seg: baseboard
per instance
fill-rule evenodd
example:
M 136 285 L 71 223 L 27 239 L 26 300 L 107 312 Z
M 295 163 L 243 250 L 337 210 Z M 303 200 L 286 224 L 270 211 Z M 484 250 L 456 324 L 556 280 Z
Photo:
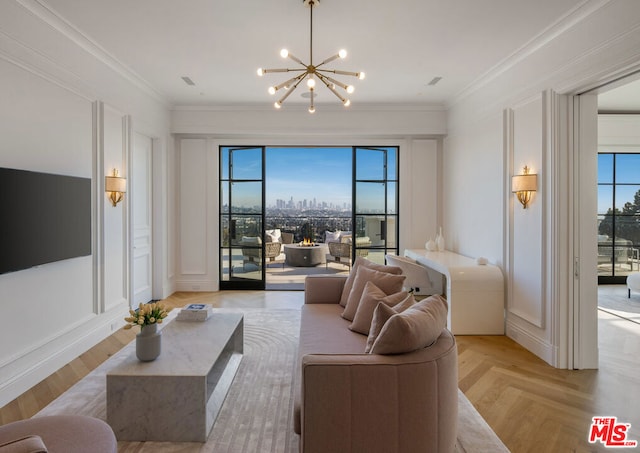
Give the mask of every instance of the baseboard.
M 89 320 L 85 323 L 86 329 L 75 328 L 65 332 L 59 336 L 4 364 L 0 369 L 0 407 L 4 406 L 94 346 L 124 325 L 124 317 L 128 312 L 128 307 L 120 306 Z
M 556 354 L 554 346 L 543 340 L 535 336 L 523 329 L 519 326 L 507 320 L 506 327 L 506 335 L 513 340 L 552 366 L 555 366 Z
M 218 291 L 219 289 L 217 281 L 213 282 L 209 280 L 176 280 L 174 286 L 175 291 L 197 292 L 201 292 Z

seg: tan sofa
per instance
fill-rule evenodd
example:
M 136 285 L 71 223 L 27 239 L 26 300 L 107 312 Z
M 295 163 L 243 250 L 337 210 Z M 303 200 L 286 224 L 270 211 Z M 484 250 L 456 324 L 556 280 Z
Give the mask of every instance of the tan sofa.
M 446 453 L 454 450 L 457 432 L 457 349 L 454 336 L 445 328 L 435 343 L 428 347 L 412 352 L 394 355 L 364 354 L 367 336 L 348 330 L 350 322 L 340 317 L 344 309 L 339 303 L 346 278 L 339 276 L 308 276 L 305 283 L 305 303 L 302 309 L 299 348 L 299 362 L 294 409 L 294 431 L 300 435 L 300 451 L 306 453 L 355 452 L 408 453 L 429 452 Z
M 0 427 L 0 453 L 88 453 L 117 453 L 117 440 L 110 426 L 103 421 L 95 418 L 75 415 L 56 415 L 39 417 L 13 422 Z

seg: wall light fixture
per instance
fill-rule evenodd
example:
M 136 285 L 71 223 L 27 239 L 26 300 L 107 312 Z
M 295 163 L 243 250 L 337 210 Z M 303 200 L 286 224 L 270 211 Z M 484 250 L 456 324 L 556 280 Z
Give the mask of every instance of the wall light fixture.
M 522 175 L 516 175 L 512 176 L 512 192 L 515 193 L 518 199 L 523 206 L 524 209 L 526 209 L 532 197 L 533 192 L 537 191 L 537 174 L 529 174 L 530 169 L 525 165 Z
M 126 193 L 126 178 L 118 176 L 118 170 L 114 168 L 112 176 L 105 176 L 105 191 L 109 199 L 114 207 L 123 199 L 124 193 Z

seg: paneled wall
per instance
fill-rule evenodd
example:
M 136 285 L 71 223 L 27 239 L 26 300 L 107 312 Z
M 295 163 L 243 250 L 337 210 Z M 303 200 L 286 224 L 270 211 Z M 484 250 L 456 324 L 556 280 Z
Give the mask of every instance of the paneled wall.
M 399 232 L 400 236 L 399 244 L 401 253 L 406 248 L 422 248 L 429 237 L 434 237 L 441 220 L 441 138 L 398 137 L 394 138 L 385 137 L 378 139 L 344 136 L 337 140 L 331 137 L 319 138 L 308 138 L 302 129 L 300 134 L 287 137 L 277 137 L 224 139 L 185 135 L 178 137 L 176 141 L 176 159 L 178 196 L 178 258 L 179 268 L 176 274 L 176 290 L 201 291 L 217 290 L 219 286 L 219 227 L 218 223 L 219 205 L 219 171 L 218 152 L 220 145 L 270 145 L 293 144 L 303 146 L 338 145 L 343 146 L 360 145 L 399 146 L 400 196 L 399 212 L 400 216 Z M 342 127 L 356 127 L 357 121 L 353 120 Z M 250 131 L 251 125 L 247 123 L 245 133 Z M 203 131 L 207 130 L 207 126 L 201 126 Z
M 128 177 L 129 144 L 132 130 L 139 129 L 158 139 L 157 165 L 161 168 L 167 157 L 168 110 L 159 99 L 132 80 L 122 68 L 115 68 L 73 28 L 37 2 L 17 2 L 10 0 L 2 3 L 0 20 L 0 166 L 41 172 L 85 177 L 92 179 L 92 255 L 47 264 L 0 276 L 0 407 L 10 401 L 120 327 L 129 306 L 130 218 L 128 196 L 115 208 L 108 202 L 104 190 L 104 176 L 116 167 L 123 176 Z M 170 267 L 166 259 L 158 268 L 165 288 Z M 170 198 L 165 195 L 158 204 L 172 210 Z M 168 172 L 159 175 L 159 186 L 165 186 Z M 168 254 L 160 248 L 161 256 Z

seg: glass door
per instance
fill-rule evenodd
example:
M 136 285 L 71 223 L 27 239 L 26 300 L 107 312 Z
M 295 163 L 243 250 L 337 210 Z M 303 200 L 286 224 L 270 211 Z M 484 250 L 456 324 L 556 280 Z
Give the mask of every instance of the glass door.
M 598 159 L 598 283 L 624 284 L 629 274 L 640 271 L 640 153 L 599 153 Z
M 352 243 L 353 250 L 352 257 L 362 256 L 380 264 L 384 264 L 384 258 L 387 253 L 398 254 L 398 248 L 398 147 L 353 147 L 353 231 L 355 239 Z
M 220 147 L 220 289 L 265 289 L 264 245 L 263 240 L 264 210 L 264 147 Z

